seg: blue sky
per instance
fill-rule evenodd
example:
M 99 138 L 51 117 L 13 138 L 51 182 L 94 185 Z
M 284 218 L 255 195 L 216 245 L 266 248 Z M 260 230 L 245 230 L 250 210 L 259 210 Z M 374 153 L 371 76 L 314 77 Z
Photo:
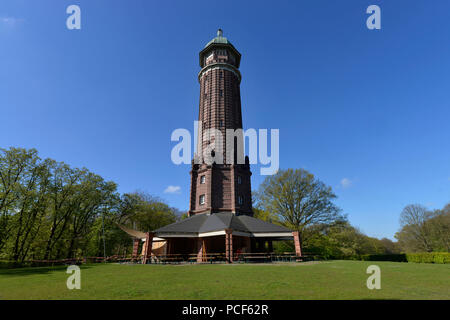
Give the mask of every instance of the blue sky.
M 450 29 L 449 25 L 450 1 L 379 1 L 375 0 L 333 1 L 316 0 L 302 1 L 128 1 L 2 0 L 0 4 L 0 146 L 6 148 L 12 146 L 38 149 L 42 158 L 48 157 L 90 170 L 118 183 L 120 192 L 140 190 L 159 196 L 180 209 L 188 209 L 189 187 L 189 165 L 173 165 L 170 159 L 172 131 L 177 128 L 191 128 L 198 115 L 198 53 L 220 28 L 242 54 L 241 69 L 243 77 L 241 85 L 244 128 L 280 128 L 280 168 L 305 168 L 332 187 L 338 196 L 336 203 L 347 213 L 352 224 L 371 236 L 392 238 L 399 227 L 399 215 L 404 205 L 419 202 L 431 208 L 440 208 L 450 201 Z M 82 29 L 70 31 L 66 27 L 66 7 L 72 4 L 80 5 L 82 12 Z M 370 31 L 366 26 L 366 9 L 371 3 L 381 6 L 382 29 Z M 264 178 L 254 165 L 252 183 L 255 190 Z M 180 186 L 178 193 L 163 193 L 168 186 Z

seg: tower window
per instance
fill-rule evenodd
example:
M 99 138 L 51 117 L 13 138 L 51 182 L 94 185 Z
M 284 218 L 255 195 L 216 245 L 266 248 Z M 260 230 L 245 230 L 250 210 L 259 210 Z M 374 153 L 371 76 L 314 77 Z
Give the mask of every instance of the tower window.
M 220 97 L 224 96 L 223 95 L 223 90 L 221 89 L 220 88 L 219 93 Z
M 199 200 L 200 205 L 204 205 L 205 203 L 205 195 L 203 194 L 204 195 L 200 195 Z
M 243 204 L 243 198 L 240 194 L 238 197 L 238 204 L 241 205 Z
M 223 120 L 219 120 L 219 126 L 222 127 L 223 125 Z
M 241 176 L 238 176 L 237 178 L 238 184 L 242 184 L 242 180 Z
M 203 184 L 206 182 L 206 176 L 204 175 L 203 174 L 200 178 L 200 183 Z

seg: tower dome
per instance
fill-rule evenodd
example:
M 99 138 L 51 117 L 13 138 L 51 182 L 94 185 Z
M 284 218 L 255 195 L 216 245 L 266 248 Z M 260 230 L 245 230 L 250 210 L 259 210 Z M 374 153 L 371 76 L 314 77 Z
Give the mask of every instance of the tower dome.
M 227 38 L 223 36 L 223 32 L 222 29 L 218 29 L 216 37 L 211 40 L 206 44 L 204 48 L 199 54 L 200 62 L 200 66 L 203 68 L 206 64 L 205 60 L 208 55 L 208 58 L 213 50 L 218 50 L 222 49 L 224 50 L 228 50 L 228 54 L 232 60 L 231 64 L 237 68 L 239 68 L 240 63 L 241 55 L 238 51 L 233 45 Z
M 213 43 L 220 44 L 227 44 L 232 45 L 230 41 L 225 37 L 223 37 L 223 31 L 222 29 L 218 29 L 217 34 L 217 36 L 210 41 L 205 45 L 205 48 L 209 46 L 209 45 Z

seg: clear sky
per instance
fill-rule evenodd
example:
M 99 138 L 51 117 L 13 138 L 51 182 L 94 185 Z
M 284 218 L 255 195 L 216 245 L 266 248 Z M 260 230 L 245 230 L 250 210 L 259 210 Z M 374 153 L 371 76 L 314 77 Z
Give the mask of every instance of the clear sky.
M 175 143 L 170 141 L 171 132 L 178 127 L 191 129 L 198 116 L 198 53 L 220 28 L 242 54 L 241 69 L 243 77 L 241 88 L 244 128 L 280 128 L 280 168 L 305 168 L 332 187 L 338 196 L 337 203 L 349 217 L 351 223 L 371 236 L 392 238 L 399 227 L 399 215 L 404 205 L 418 202 L 432 208 L 441 208 L 450 201 L 450 2 L 446 0 L 396 1 L 363 0 L 245 1 L 57 0 L 0 0 L 0 147 L 7 148 L 12 146 L 38 149 L 41 157 L 48 157 L 90 170 L 118 183 L 120 192 L 145 191 L 164 199 L 172 206 L 188 210 L 190 166 L 186 165 L 175 166 L 171 161 L 170 152 Z M 365 9 L 372 4 L 381 6 L 381 30 L 367 30 Z M 66 9 L 71 3 L 81 6 L 81 30 L 68 30 Z M 254 165 L 252 183 L 255 190 L 264 178 Z M 180 188 L 175 193 L 164 193 L 168 185 Z

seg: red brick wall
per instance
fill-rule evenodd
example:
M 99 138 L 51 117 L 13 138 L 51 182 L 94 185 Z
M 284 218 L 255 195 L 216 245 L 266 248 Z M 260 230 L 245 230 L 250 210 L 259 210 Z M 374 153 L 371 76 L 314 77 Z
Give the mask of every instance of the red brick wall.
M 201 213 L 224 211 L 252 214 L 251 197 L 251 184 L 250 180 L 251 174 L 249 164 L 226 164 L 235 159 L 226 160 L 227 146 L 235 141 L 226 141 L 226 129 L 242 129 L 242 121 L 240 91 L 240 74 L 236 67 L 236 58 L 231 50 L 218 45 L 211 47 L 210 51 L 204 54 L 203 68 L 199 75 L 200 90 L 199 113 L 199 120 L 203 124 L 199 136 L 200 142 L 199 151 L 203 152 L 214 139 L 209 138 L 204 130 L 213 128 L 221 131 L 223 138 L 223 158 L 224 164 L 207 165 L 206 163 L 192 165 L 191 176 L 191 184 L 190 215 Z M 206 175 L 206 183 L 201 185 L 200 180 L 202 175 Z M 200 195 L 205 195 L 205 204 L 200 205 Z M 210 53 L 213 53 L 213 58 L 205 62 Z M 242 183 L 238 185 L 238 176 L 241 176 Z M 240 195 L 243 200 L 242 206 L 238 201 Z M 237 151 L 235 148 L 233 158 L 237 158 Z
M 299 231 L 294 231 L 293 234 L 294 239 L 295 251 L 297 256 L 301 256 L 302 255 L 301 248 L 300 238 Z
M 227 228 L 225 238 L 226 246 L 225 244 L 226 255 L 226 259 L 228 263 L 232 263 L 233 261 L 233 239 L 232 230 Z

